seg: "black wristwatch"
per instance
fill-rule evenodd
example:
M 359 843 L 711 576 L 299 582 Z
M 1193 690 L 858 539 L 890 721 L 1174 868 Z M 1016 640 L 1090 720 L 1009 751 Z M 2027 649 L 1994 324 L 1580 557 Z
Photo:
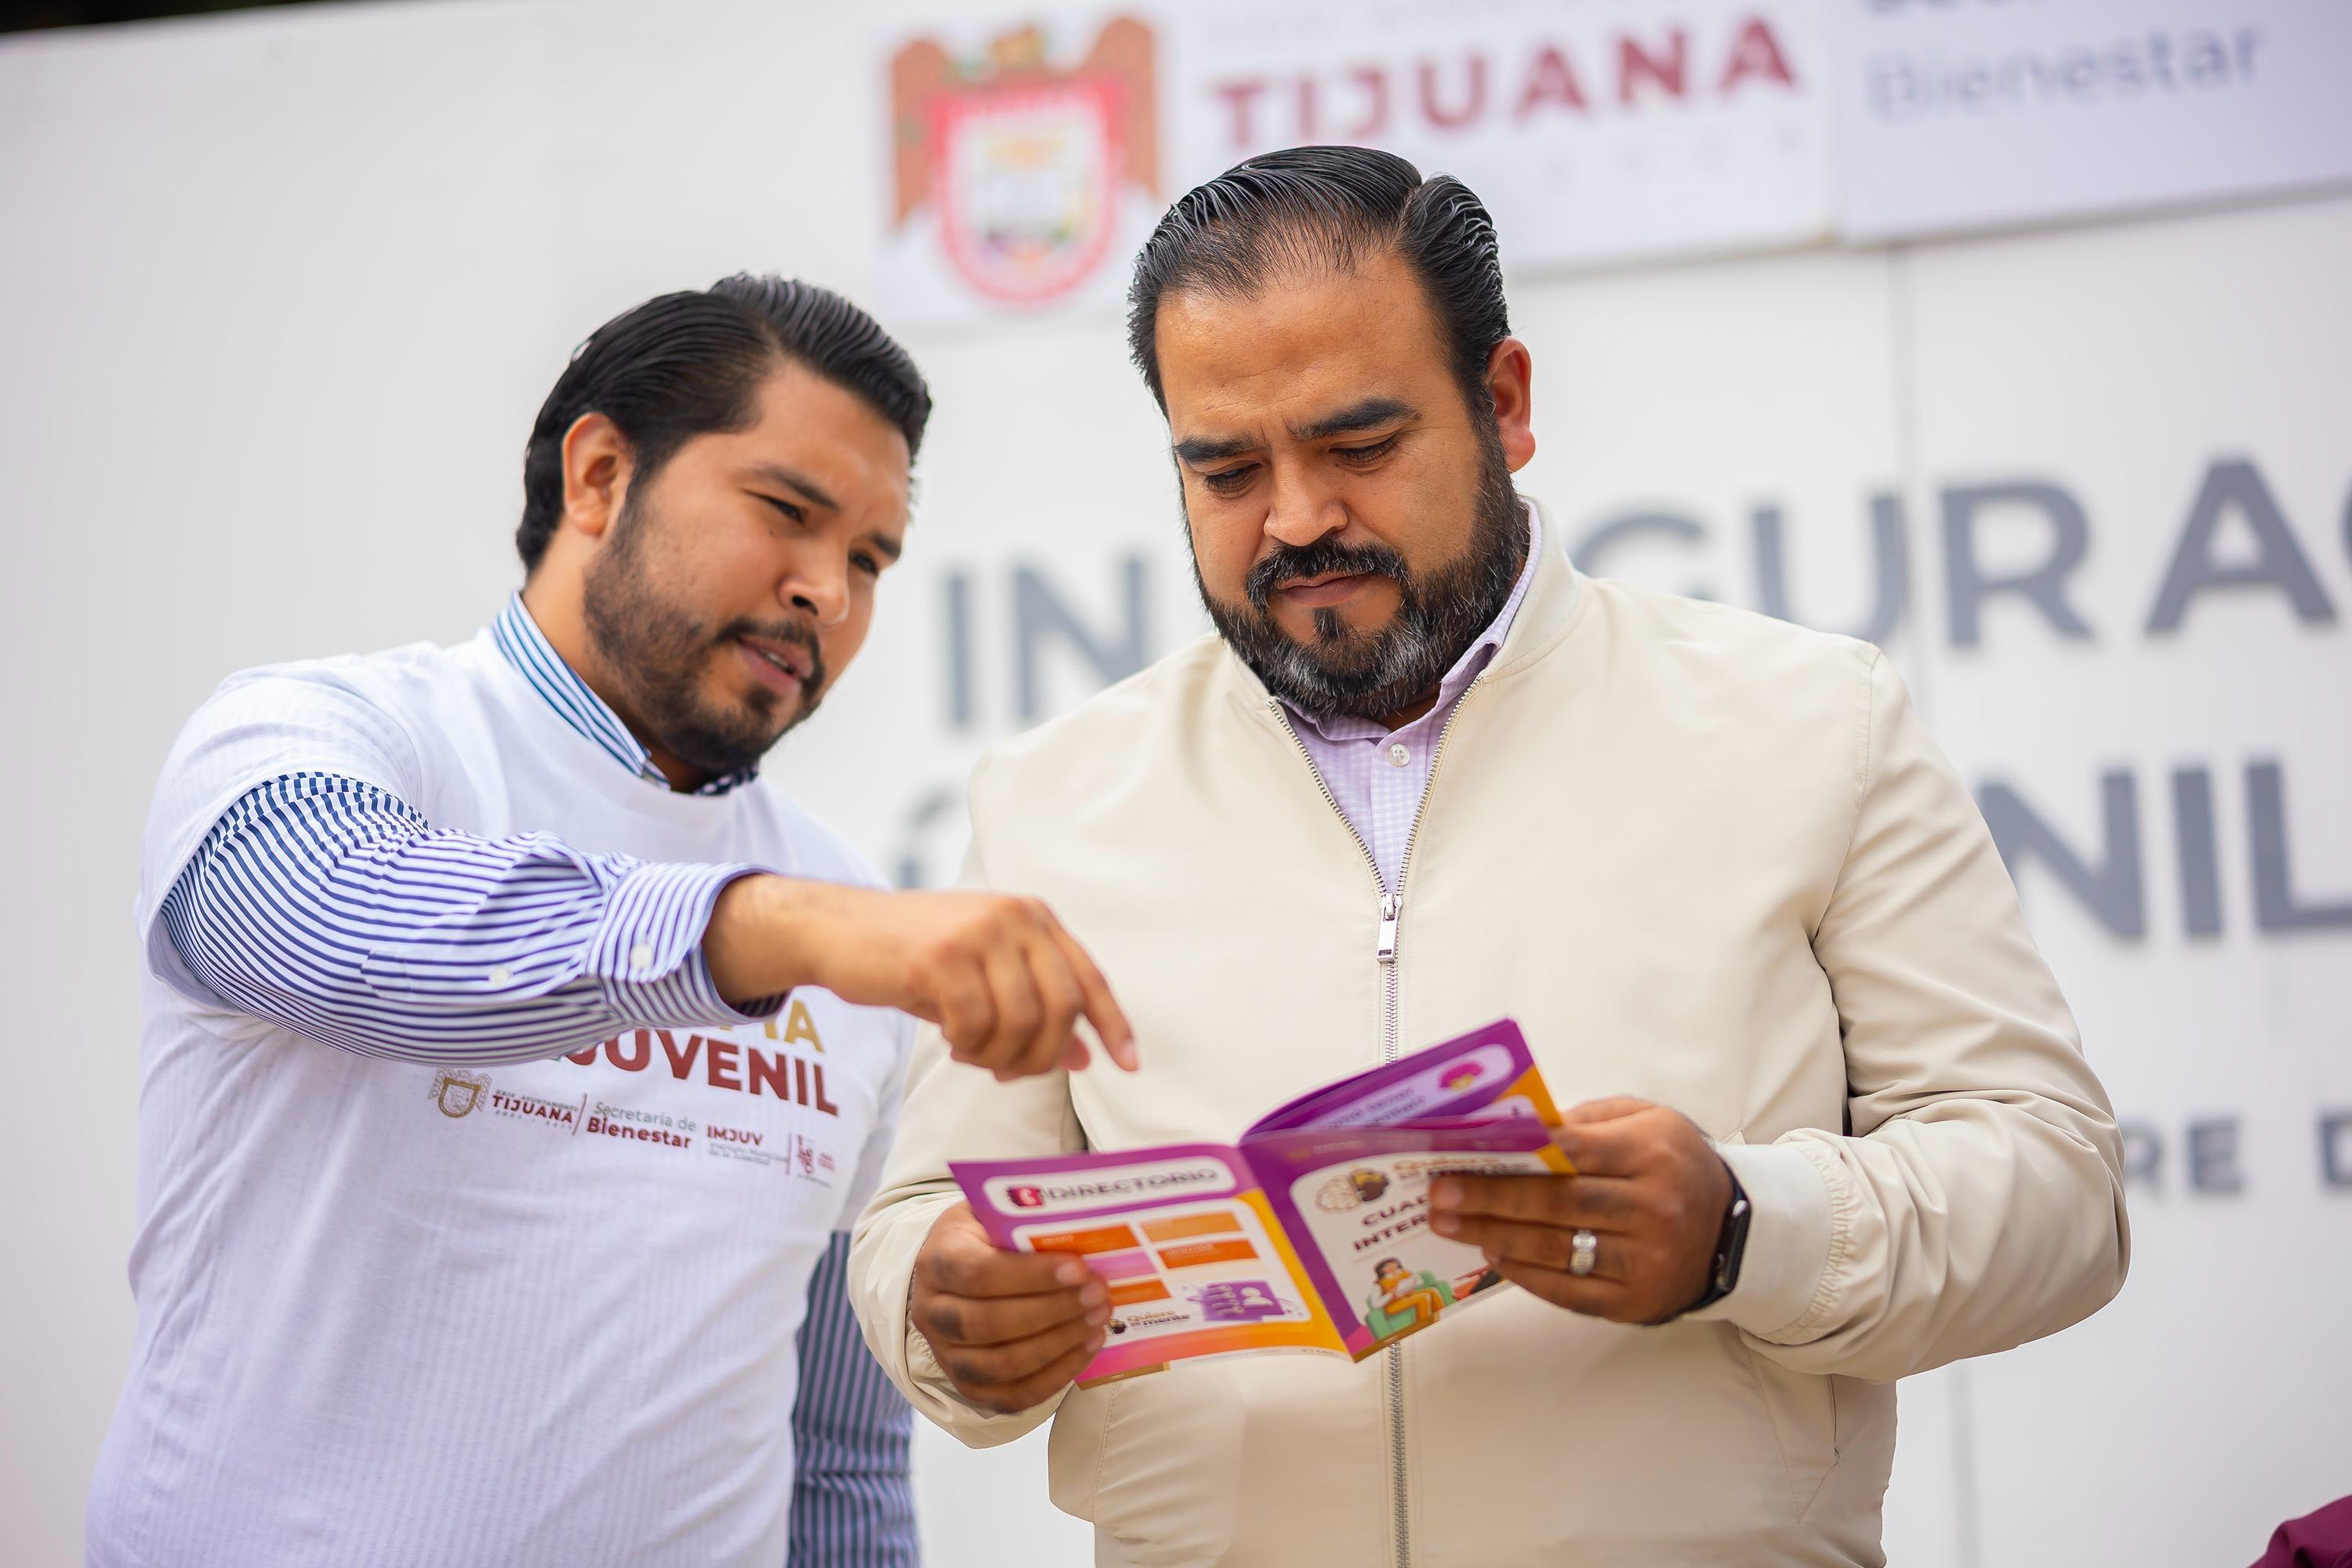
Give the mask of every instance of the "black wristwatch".
M 1731 1181 L 1731 1195 L 1710 1265 L 1710 1272 L 1706 1289 L 1685 1311 L 1693 1311 L 1710 1306 L 1729 1294 L 1738 1282 L 1750 1217 L 1751 1205 L 1746 1193 L 1727 1165 L 1727 1172 Z

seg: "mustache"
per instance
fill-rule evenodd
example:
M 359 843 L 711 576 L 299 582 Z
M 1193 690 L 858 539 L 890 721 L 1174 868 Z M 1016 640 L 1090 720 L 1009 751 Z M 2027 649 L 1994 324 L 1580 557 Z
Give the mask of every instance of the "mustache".
M 826 684 L 827 670 L 817 635 L 813 628 L 799 621 L 760 622 L 748 617 L 740 617 L 724 625 L 714 640 L 723 644 L 746 637 L 794 645 L 809 654 L 812 673 L 803 685 L 809 690 L 821 690 Z
M 1302 547 L 1277 543 L 1274 551 L 1253 566 L 1244 586 L 1245 595 L 1252 605 L 1262 613 L 1269 607 L 1271 593 L 1284 581 L 1339 574 L 1367 574 L 1386 577 L 1409 589 L 1411 583 L 1406 564 L 1399 552 L 1384 545 L 1343 543 L 1328 535 Z

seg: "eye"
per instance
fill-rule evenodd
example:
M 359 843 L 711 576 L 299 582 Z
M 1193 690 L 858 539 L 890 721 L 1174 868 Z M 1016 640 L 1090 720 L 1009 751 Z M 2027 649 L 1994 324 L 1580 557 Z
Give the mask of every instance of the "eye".
M 873 556 L 866 552 L 860 552 L 852 554 L 851 560 L 854 566 L 869 575 L 879 577 L 882 568 Z
M 1332 447 L 1334 455 L 1349 463 L 1361 464 L 1372 462 L 1389 454 L 1398 444 L 1399 435 L 1393 434 L 1379 441 L 1363 446 Z
M 765 502 L 793 522 L 799 523 L 805 521 L 806 515 L 803 510 L 799 506 L 765 494 L 759 494 L 757 498 Z
M 1255 463 L 1245 463 L 1226 469 L 1202 474 L 1201 478 L 1204 485 L 1213 493 L 1229 496 L 1240 493 L 1257 467 Z

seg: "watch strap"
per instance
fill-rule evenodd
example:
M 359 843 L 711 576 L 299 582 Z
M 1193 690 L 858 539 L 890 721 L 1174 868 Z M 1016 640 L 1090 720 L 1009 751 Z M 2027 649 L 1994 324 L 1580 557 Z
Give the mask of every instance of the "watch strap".
M 1736 1174 L 1726 1168 L 1731 1183 L 1731 1195 L 1710 1263 L 1706 1289 L 1685 1311 L 1702 1310 L 1722 1300 L 1736 1288 L 1744 1254 L 1751 1211 L 1750 1203 Z

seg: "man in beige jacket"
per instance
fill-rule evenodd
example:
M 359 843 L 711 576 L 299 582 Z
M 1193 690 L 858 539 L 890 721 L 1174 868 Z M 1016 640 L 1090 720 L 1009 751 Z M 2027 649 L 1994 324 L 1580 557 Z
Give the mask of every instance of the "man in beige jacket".
M 1508 478 L 1531 457 L 1529 353 L 1508 334 L 1492 225 L 1469 191 L 1378 152 L 1306 148 L 1251 161 L 1180 200 L 1139 259 L 1130 328 L 1138 362 L 1167 415 L 1202 595 L 1219 631 L 987 758 L 971 783 L 971 885 L 1044 897 L 1099 962 L 1132 1020 L 1144 1069 L 1134 1077 L 976 1071 L 933 1034 L 917 1047 L 898 1150 L 856 1237 L 852 1290 L 873 1350 L 920 1412 L 975 1447 L 1004 1442 L 1051 1418 L 1054 1500 L 1096 1524 L 1101 1563 L 1427 1564 L 1877 1563 L 1898 1377 L 2061 1330 L 2112 1298 L 2126 1262 L 2116 1127 L 1980 817 L 1875 648 L 1750 615 L 1581 577 Z M 1110 1310 L 1074 1261 L 992 1250 L 948 1178 L 948 1161 L 1227 1138 L 1285 1097 L 1506 1014 L 1518 1019 L 1570 1122 L 1558 1134 L 1579 1175 L 1444 1179 L 1433 1188 L 1433 1227 L 1480 1246 L 1518 1290 L 1358 1365 L 1317 1356 L 1226 1357 L 1073 1392 Z

